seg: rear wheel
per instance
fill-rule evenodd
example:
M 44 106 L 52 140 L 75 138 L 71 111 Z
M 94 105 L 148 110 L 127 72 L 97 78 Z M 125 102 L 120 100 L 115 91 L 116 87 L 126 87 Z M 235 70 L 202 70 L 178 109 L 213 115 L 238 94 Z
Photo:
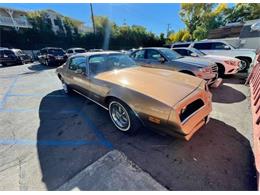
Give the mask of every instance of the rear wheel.
M 60 78 L 62 85 L 62 87 L 65 93 L 67 94 L 71 94 L 72 90 L 71 89 L 65 82 L 63 79 L 64 78 Z
M 132 110 L 124 103 L 119 100 L 115 99 L 114 99 L 110 101 L 109 106 L 109 113 L 112 121 L 117 128 L 118 129 L 121 131 L 129 133 L 135 133 L 141 126 L 141 124 L 139 120 Z

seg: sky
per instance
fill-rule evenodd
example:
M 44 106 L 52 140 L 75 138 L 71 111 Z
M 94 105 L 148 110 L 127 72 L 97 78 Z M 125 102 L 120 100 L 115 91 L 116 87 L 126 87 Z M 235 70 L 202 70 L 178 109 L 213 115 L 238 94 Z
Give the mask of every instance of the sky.
M 105 3 L 101 4 L 93 4 L 94 15 L 99 15 L 108 17 L 118 25 L 122 25 L 124 22 L 129 25 L 141 25 L 145 27 L 150 31 L 158 34 L 167 32 L 168 24 L 170 25 L 170 30 L 174 30 L 175 32 L 185 27 L 183 23 L 179 17 L 180 4 L 176 3 L 168 4 L 112 4 Z M 90 3 L 82 4 L 54 4 L 48 4 L 36 3 L 38 4 L 26 3 L 16 4 L 0 3 L 0 7 L 7 7 L 25 10 L 31 11 L 34 10 L 51 9 L 60 13 L 63 15 L 82 21 L 89 26 L 91 26 Z

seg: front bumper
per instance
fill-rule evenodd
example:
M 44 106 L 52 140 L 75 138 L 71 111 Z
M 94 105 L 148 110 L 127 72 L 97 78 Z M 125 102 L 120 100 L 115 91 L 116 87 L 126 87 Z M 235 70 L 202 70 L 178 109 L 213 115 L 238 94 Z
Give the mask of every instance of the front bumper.
M 228 75 L 235 74 L 241 69 L 240 66 L 236 66 L 228 65 L 225 64 L 225 75 Z

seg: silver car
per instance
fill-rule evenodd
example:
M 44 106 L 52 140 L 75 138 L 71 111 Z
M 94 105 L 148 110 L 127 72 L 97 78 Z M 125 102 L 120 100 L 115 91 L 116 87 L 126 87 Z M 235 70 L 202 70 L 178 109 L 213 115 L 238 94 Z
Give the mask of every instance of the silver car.
M 131 57 L 138 63 L 143 66 L 147 66 L 151 67 L 156 68 L 168 69 L 184 73 L 198 77 L 204 79 L 208 85 L 214 85 L 216 87 L 220 85 L 222 79 L 218 79 L 218 68 L 216 64 L 208 60 L 200 59 L 195 59 L 191 57 L 184 57 L 168 48 L 156 47 L 150 47 L 148 48 L 142 48 L 135 51 L 130 54 L 130 58 Z

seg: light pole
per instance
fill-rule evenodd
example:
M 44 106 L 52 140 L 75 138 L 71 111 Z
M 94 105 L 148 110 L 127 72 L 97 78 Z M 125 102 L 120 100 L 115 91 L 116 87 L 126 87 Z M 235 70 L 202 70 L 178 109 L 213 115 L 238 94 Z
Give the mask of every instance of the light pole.
M 91 13 L 91 15 L 93 27 L 94 34 L 96 34 L 95 24 L 93 10 L 92 3 L 90 3 Z

